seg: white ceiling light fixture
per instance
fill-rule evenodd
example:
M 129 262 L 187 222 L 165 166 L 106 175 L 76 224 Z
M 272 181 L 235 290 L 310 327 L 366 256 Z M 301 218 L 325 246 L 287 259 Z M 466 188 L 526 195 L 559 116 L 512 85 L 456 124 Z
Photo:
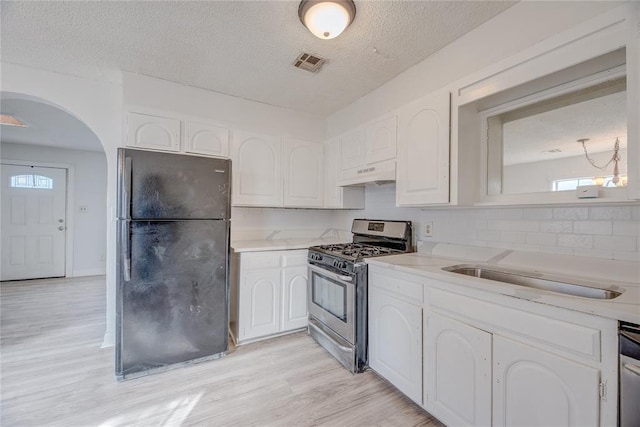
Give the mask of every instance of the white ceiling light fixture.
M 312 34 L 321 39 L 333 39 L 342 33 L 351 23 L 355 16 L 356 10 L 355 3 L 351 0 L 302 0 L 299 6 L 298 14 L 301 21 L 309 30 Z

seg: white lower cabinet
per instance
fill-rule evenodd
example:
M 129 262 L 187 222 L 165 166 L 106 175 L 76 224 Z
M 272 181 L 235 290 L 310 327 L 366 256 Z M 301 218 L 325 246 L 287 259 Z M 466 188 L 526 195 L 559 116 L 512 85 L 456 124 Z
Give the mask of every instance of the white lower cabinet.
M 492 372 L 491 368 L 492 342 L 492 334 L 434 313 L 430 313 L 425 316 L 425 343 L 424 347 L 425 363 L 424 383 L 425 387 L 425 408 L 432 414 L 448 425 L 465 426 L 491 426 L 491 398 Z
M 465 287 L 376 265 L 369 265 L 369 355 L 370 367 L 444 423 L 453 426 L 616 426 L 617 420 L 618 359 L 617 354 L 617 321 L 584 313 L 497 294 L 480 296 L 476 293 L 467 296 Z
M 283 273 L 283 291 L 282 300 L 283 304 L 282 317 L 282 331 L 292 330 L 306 327 L 308 322 L 307 303 L 308 270 L 305 258 L 305 265 L 301 266 L 284 268 Z
M 238 338 L 243 340 L 274 334 L 280 331 L 280 311 L 281 285 L 280 281 L 281 273 L 280 269 L 270 269 L 266 270 L 260 270 L 241 275 L 239 306 L 241 332 Z
M 422 307 L 417 299 L 415 304 L 403 293 L 397 292 L 397 288 L 406 286 L 408 288 L 420 286 L 412 283 L 404 283 L 400 280 L 384 276 L 376 276 L 369 282 L 369 361 L 370 367 L 418 404 L 422 405 Z
M 307 250 L 251 252 L 236 254 L 233 258 L 232 290 L 231 329 L 239 345 L 247 342 L 304 328 L 307 324 Z
M 494 386 L 493 390 L 494 404 L 494 426 L 520 426 L 524 425 L 547 426 L 599 426 L 600 398 L 598 391 L 600 379 L 599 370 L 496 335 L 494 339 Z

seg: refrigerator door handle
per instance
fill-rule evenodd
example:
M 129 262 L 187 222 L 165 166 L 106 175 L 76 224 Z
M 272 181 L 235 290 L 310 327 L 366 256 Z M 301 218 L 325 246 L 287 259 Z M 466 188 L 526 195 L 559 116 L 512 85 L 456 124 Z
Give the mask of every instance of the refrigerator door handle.
M 123 275 L 123 280 L 128 283 L 131 279 L 131 238 L 130 227 L 131 225 L 129 221 L 122 221 L 120 231 L 120 237 L 122 244 L 122 257 L 123 269 L 122 267 Z
M 132 158 L 128 156 L 125 156 L 124 163 L 124 167 L 122 179 L 122 183 L 121 200 L 122 212 L 123 218 L 131 219 L 131 206 L 130 202 L 132 186 Z

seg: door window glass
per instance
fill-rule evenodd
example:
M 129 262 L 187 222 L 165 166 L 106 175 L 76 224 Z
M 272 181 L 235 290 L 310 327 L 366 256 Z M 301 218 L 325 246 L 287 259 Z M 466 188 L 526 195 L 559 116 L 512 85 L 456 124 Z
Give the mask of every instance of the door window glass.
M 346 313 L 346 287 L 345 285 L 322 276 L 316 273 L 313 273 L 312 280 L 312 299 L 313 303 L 319 306 L 339 319 L 346 322 L 347 318 Z
M 15 175 L 11 177 L 10 183 L 11 187 L 16 188 L 48 189 L 53 189 L 53 179 L 45 176 L 29 174 L 24 174 L 22 175 Z

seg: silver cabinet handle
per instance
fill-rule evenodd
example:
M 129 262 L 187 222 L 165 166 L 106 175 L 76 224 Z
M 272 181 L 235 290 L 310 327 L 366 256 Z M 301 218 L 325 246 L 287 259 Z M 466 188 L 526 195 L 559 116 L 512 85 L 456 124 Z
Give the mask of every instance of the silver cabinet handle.
M 349 282 L 351 282 L 353 278 L 350 276 L 340 275 L 336 276 L 341 280 Z
M 624 363 L 623 366 L 625 369 L 639 376 L 640 376 L 640 366 L 631 364 Z

